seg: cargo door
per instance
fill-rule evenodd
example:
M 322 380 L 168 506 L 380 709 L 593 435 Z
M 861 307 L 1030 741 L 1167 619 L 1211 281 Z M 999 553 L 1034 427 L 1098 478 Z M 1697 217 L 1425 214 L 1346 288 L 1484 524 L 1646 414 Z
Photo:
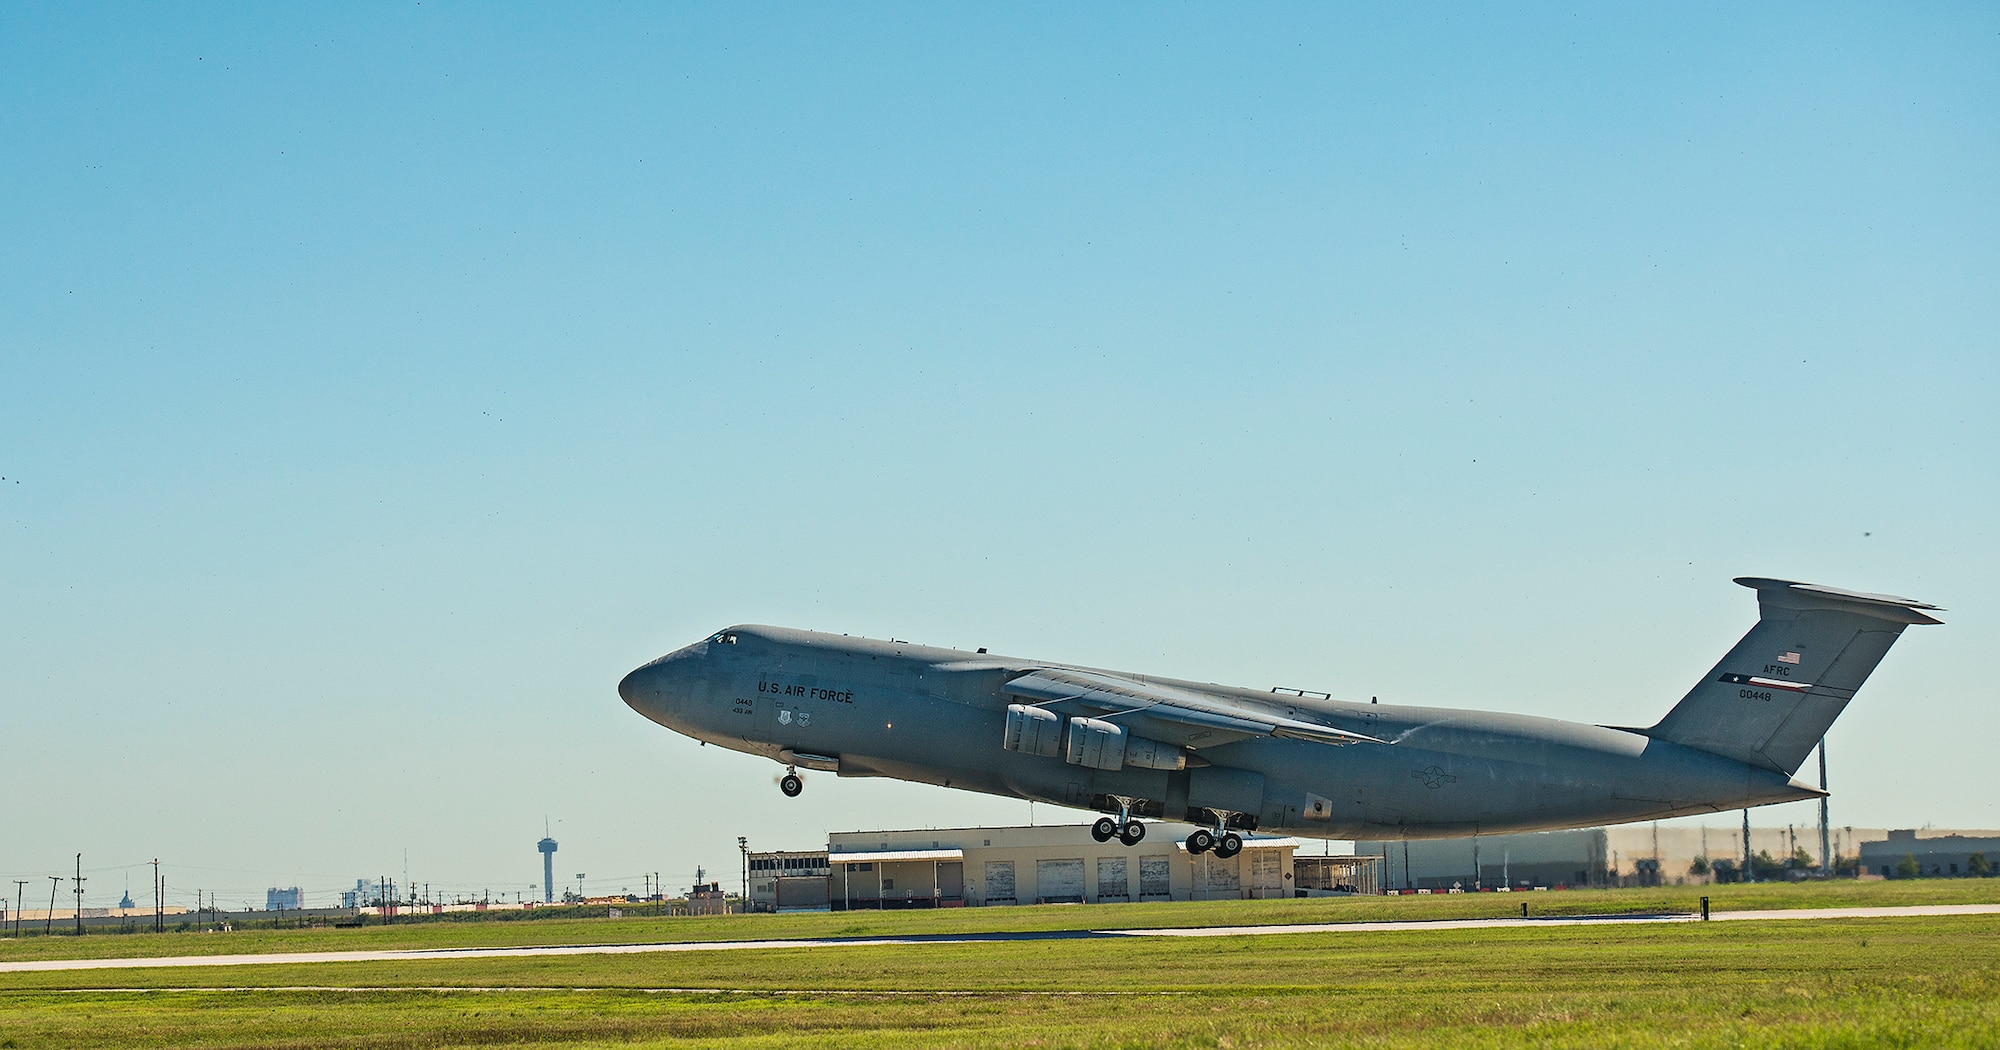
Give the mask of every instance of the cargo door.
M 1200 858 L 1201 875 L 1206 893 L 1205 899 L 1235 899 L 1242 897 L 1242 886 L 1240 866 L 1241 856 L 1224 859 L 1216 858 L 1211 855 L 1205 855 Z
M 1282 851 L 1277 849 L 1259 849 L 1245 853 L 1250 869 L 1251 897 L 1261 899 L 1278 898 L 1284 896 L 1282 884 Z
M 1013 861 L 987 861 L 984 868 L 984 900 L 986 904 L 1005 903 L 1011 904 L 1016 902 L 1016 881 Z
M 1129 892 L 1127 858 L 1117 858 L 1099 858 L 1096 863 L 1097 871 L 1097 897 L 1099 901 L 1125 901 L 1130 899 Z
M 1036 899 L 1042 903 L 1081 903 L 1084 899 L 1084 864 L 1081 858 L 1037 861 L 1036 874 Z
M 776 880 L 776 905 L 779 910 L 805 909 L 824 910 L 830 906 L 830 879 L 822 876 L 807 877 L 781 877 Z

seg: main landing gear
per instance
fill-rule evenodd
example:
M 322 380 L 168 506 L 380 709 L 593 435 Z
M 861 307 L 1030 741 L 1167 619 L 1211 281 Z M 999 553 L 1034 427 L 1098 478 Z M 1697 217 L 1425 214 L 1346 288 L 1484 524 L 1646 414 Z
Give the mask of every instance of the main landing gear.
M 1110 816 L 1100 817 L 1093 825 L 1091 831 L 1093 838 L 1099 842 L 1106 842 L 1115 837 L 1128 846 L 1137 846 L 1145 837 L 1145 827 L 1142 822 L 1130 816 L 1133 800 L 1120 798 L 1120 814 L 1115 820 Z
M 780 779 L 779 784 L 781 792 L 788 797 L 798 797 L 803 791 L 803 780 L 796 772 L 794 767 L 788 766 L 787 771 Z
M 1227 830 L 1228 814 L 1218 814 L 1216 830 L 1198 829 L 1188 835 L 1185 846 L 1191 856 L 1212 851 L 1217 858 L 1226 859 L 1236 856 L 1243 848 L 1243 839 L 1237 832 Z

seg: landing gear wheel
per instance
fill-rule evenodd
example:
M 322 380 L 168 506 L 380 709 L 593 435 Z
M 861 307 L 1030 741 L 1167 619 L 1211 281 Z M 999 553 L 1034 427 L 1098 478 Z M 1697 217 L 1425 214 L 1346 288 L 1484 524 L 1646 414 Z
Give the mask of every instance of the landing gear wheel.
M 1094 839 L 1100 843 L 1108 841 L 1119 834 L 1118 825 L 1112 818 L 1106 816 L 1098 819 L 1092 826 L 1091 833 Z
M 787 773 L 780 780 L 779 785 L 782 793 L 788 797 L 798 797 L 803 791 L 803 779 L 795 773 Z
M 1117 833 L 1120 840 L 1127 846 L 1136 846 L 1144 839 L 1146 830 L 1144 824 L 1137 820 L 1130 820 Z
M 1218 858 L 1227 859 L 1240 853 L 1243 847 L 1243 841 L 1240 835 L 1234 832 L 1227 832 L 1222 835 L 1219 844 L 1215 845 L 1214 852 Z
M 1204 829 L 1197 829 L 1189 834 L 1186 841 L 1186 848 L 1191 855 L 1198 855 L 1206 852 L 1215 847 L 1216 841 L 1214 834 Z

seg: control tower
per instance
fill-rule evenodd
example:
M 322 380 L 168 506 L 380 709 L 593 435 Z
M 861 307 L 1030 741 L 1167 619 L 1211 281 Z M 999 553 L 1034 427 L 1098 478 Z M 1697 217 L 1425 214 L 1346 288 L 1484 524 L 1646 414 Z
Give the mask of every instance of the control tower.
M 544 882 L 545 888 L 544 903 L 552 903 L 553 895 L 552 858 L 557 849 L 557 842 L 551 837 L 545 837 L 537 842 L 537 847 L 543 858 L 544 870 Z

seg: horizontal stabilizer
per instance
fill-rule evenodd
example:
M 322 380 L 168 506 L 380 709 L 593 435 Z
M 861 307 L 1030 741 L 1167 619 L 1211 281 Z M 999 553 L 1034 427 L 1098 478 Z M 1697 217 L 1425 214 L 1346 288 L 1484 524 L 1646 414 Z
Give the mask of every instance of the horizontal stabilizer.
M 1928 614 L 1938 607 L 1908 599 L 1767 578 L 1745 577 L 1734 581 L 1758 592 L 1761 620 L 1647 735 L 1790 775 L 1797 770 L 1906 626 L 1942 622 Z

